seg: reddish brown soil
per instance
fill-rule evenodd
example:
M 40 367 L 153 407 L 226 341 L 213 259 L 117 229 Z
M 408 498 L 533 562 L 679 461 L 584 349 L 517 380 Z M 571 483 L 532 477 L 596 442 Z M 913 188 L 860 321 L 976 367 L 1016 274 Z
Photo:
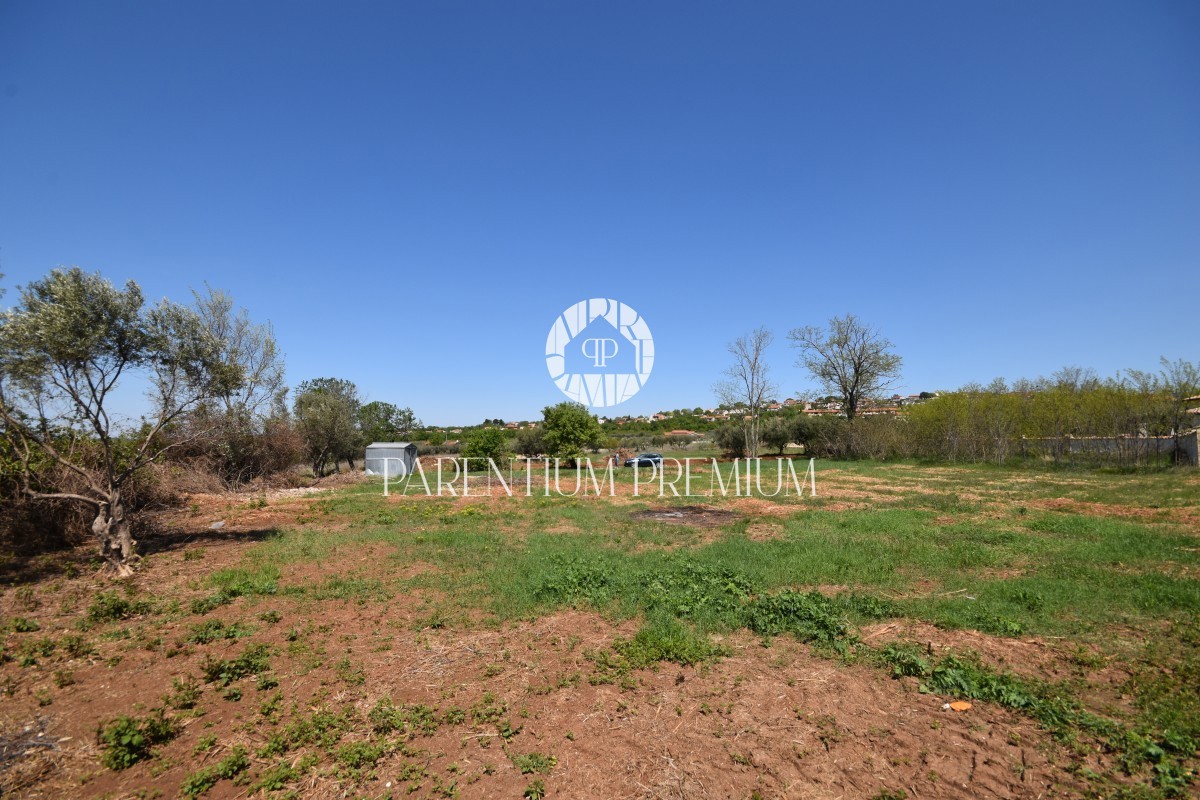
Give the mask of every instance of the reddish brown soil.
M 554 797 L 748 797 L 755 789 L 765 797 L 869 797 L 884 788 L 903 789 L 913 797 L 1033 797 L 1053 791 L 1063 776 L 1048 759 L 1054 748 L 1028 722 L 981 704 L 962 714 L 941 710 L 947 698 L 925 695 L 868 667 L 845 666 L 814 656 L 807 647 L 779 639 L 768 649 L 747 635 L 729 639 L 734 655 L 702 669 L 669 666 L 641 672 L 633 690 L 577 680 L 591 669 L 583 653 L 632 632 L 632 625 L 615 627 L 594 615 L 568 612 L 499 631 L 412 630 L 412 607 L 327 603 L 298 617 L 287 603 L 270 602 L 285 618 L 253 636 L 287 653 L 284 635 L 294 623 L 329 630 L 311 637 L 313 647 L 324 650 L 324 664 L 307 672 L 304 658 L 275 657 L 285 699 L 299 699 L 301 707 L 356 708 L 362 716 L 384 694 L 400 702 L 468 709 L 492 691 L 520 732 L 506 745 L 490 725 L 444 725 L 432 736 L 413 739 L 417 758 L 447 785 L 457 764 L 461 797 L 519 797 L 531 777 L 521 775 L 504 752 L 553 754 L 558 764 L 544 781 Z M 187 722 L 183 735 L 162 749 L 159 758 L 119 773 L 99 769 L 93 736 L 99 721 L 154 705 L 176 676 L 195 675 L 204 652 L 227 658 L 243 650 L 245 642 L 198 645 L 172 659 L 146 650 L 126 650 L 118 669 L 103 662 L 125 648 L 105 643 L 90 662 L 55 665 L 73 669 L 76 684 L 59 692 L 52 706 L 39 709 L 30 692 L 46 681 L 38 669 L 25 676 L 2 714 L 8 727 L 43 717 L 47 735 L 56 741 L 55 767 L 25 797 L 127 797 L 140 788 L 159 787 L 171 797 L 187 773 L 221 758 L 236 743 L 257 750 L 268 738 L 257 709 L 265 697 L 243 680 L 244 699 L 230 703 L 209 686 L 200 703 L 207 713 Z M 411 759 L 393 753 L 354 792 L 378 797 Z M 304 797 L 342 797 L 347 784 L 317 770 L 304 786 Z M 335 664 L 343 654 L 364 670 L 365 683 L 355 687 L 340 679 Z M 221 745 L 208 758 L 190 755 L 202 736 L 216 734 Z M 208 795 L 215 798 L 242 796 L 242 791 L 223 781 Z M 216 616 L 244 617 L 237 603 Z M 160 631 L 168 641 L 182 632 L 169 624 Z M 366 738 L 363 725 L 343 741 Z M 416 796 L 430 796 L 431 779 Z M 156 766 L 178 761 L 156 776 Z
M 743 633 L 724 640 L 733 655 L 699 668 L 668 665 L 633 673 L 629 685 L 591 685 L 594 663 L 585 656 L 635 632 L 637 623 L 614 624 L 595 614 L 571 611 L 494 630 L 476 619 L 430 629 L 431 602 L 444 595 L 423 589 L 382 602 L 314 601 L 289 595 L 234 601 L 202 617 L 186 613 L 189 602 L 210 592 L 200 582 L 215 569 L 236 565 L 265 529 L 295 521 L 320 494 L 272 494 L 266 508 L 251 508 L 247 498 L 203 497 L 171 522 L 178 534 L 160 539 L 133 581 L 140 591 L 180 602 L 185 611 L 103 625 L 85 634 L 97 650 L 87 657 L 70 658 L 60 649 L 31 666 L 1 663 L 0 759 L 14 753 L 0 779 L 5 795 L 31 798 L 176 796 L 186 775 L 225 757 L 236 744 L 248 747 L 254 777 L 276 760 L 255 756 L 272 730 L 260 708 L 275 690 L 259 692 L 250 677 L 235 683 L 243 698 L 229 701 L 212 684 L 204 688 L 198 717 L 178 712 L 184 731 L 149 760 L 117 773 L 100 766 L 96 726 L 124 714 L 142 715 L 161 704 L 176 678 L 198 676 L 205 657 L 232 658 L 252 643 L 268 643 L 283 699 L 277 714 L 281 728 L 319 709 L 353 710 L 359 720 L 338 745 L 373 738 L 365 715 L 382 696 L 402 703 L 468 710 L 492 694 L 516 733 L 506 743 L 494 723 L 443 722 L 432 735 L 416 735 L 359 781 L 336 775 L 329 748 L 298 788 L 304 798 L 435 796 L 453 783 L 460 798 L 519 798 L 534 779 L 544 780 L 548 798 L 813 797 L 869 798 L 886 789 L 917 798 L 1077 796 L 1083 789 L 1061 765 L 1068 757 L 1030 721 L 983 702 L 962 713 L 942 710 L 949 697 L 920 694 L 912 682 L 892 680 L 879 669 L 830 660 L 785 637 L 767 646 Z M 7 634 L 10 651 L 29 638 L 69 635 L 97 589 L 122 589 L 101 575 L 43 577 L 23 599 L 11 588 L 0 597 L 0 616 L 37 620 L 40 632 Z M 990 660 L 1051 678 L 1066 668 L 1058 651 L 1042 643 L 1005 640 L 905 623 L 863 631 L 872 644 L 894 638 L 978 651 Z M 386 547 L 340 548 L 330 561 L 286 566 L 281 586 L 313 584 L 332 574 L 383 575 Z M 253 634 L 240 640 L 180 645 L 192 625 L 209 618 L 252 625 Z M 557 759 L 549 775 L 522 775 L 511 758 L 536 751 Z M 222 780 L 205 797 L 246 797 L 248 789 Z M 427 770 L 412 792 L 400 773 L 415 764 Z M 430 564 L 408 564 L 394 578 L 434 573 Z M 318 748 L 304 745 L 286 755 L 291 764 Z M 197 743 L 215 735 L 216 747 L 197 754 Z M 275 625 L 258 620 L 269 609 L 283 616 Z
M 1192 508 L 1152 508 L 1090 502 L 1081 501 L 1067 498 L 1053 498 L 1049 499 L 1028 501 L 1027 505 L 1041 509 L 1065 511 L 1093 516 L 1101 516 L 1148 521 L 1173 522 L 1191 526 L 1200 531 L 1200 513 Z

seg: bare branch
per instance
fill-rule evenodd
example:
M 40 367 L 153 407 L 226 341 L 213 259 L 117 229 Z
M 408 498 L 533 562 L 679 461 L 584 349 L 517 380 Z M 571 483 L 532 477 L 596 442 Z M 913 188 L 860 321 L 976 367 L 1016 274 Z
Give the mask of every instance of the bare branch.
M 852 315 L 830 319 L 826 331 L 811 325 L 794 329 L 787 335 L 793 346 L 800 350 L 796 365 L 805 368 L 827 392 L 842 399 L 848 419 L 853 420 L 862 401 L 881 394 L 899 379 L 902 359 L 891 351 L 892 343 Z

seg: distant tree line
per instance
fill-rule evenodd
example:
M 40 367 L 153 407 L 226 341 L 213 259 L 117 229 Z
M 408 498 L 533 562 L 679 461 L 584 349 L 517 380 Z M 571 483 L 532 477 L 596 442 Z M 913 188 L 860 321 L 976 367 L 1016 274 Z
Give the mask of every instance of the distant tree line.
M 1163 359 L 1157 373 L 1130 370 L 1106 380 L 1078 367 L 1064 368 L 1049 378 L 1017 381 L 1010 385 L 999 378 L 987 386 L 969 385 L 957 391 L 942 392 L 898 415 L 860 416 L 853 420 L 839 416 L 771 415 L 762 426 L 762 443 L 780 454 L 788 444 L 802 445 L 809 455 L 845 458 L 916 458 L 954 462 L 1003 462 L 1025 458 L 1077 463 L 1135 464 L 1151 461 L 1174 449 L 1174 442 L 1161 445 L 1151 437 L 1176 437 L 1190 426 L 1185 399 L 1200 394 L 1200 364 Z M 731 423 L 714 432 L 714 442 L 731 456 L 746 454 L 742 426 Z M 1102 440 L 1090 448 L 1072 439 Z
M 904 419 L 897 445 L 913 456 L 957 461 L 1001 463 L 1012 457 L 1046 457 L 1058 461 L 1069 460 L 1136 463 L 1153 456 L 1142 442 L 1147 437 L 1176 437 L 1189 426 L 1184 399 L 1200 392 L 1200 366 L 1183 360 L 1171 361 L 1163 358 L 1159 372 L 1133 370 L 1102 380 L 1089 370 L 1068 367 L 1049 378 L 1019 381 L 1010 386 L 999 378 L 987 387 L 972 385 L 913 407 Z M 1113 446 L 1082 453 L 1074 451 L 1069 439 L 1086 437 L 1113 439 Z
M 1162 360 L 1158 372 L 1131 370 L 1103 381 L 1090 370 L 1070 366 L 1047 378 L 1018 381 L 1010 386 L 999 378 L 987 387 L 973 385 L 934 397 L 922 392 L 924 402 L 895 415 L 865 414 L 900 377 L 902 361 L 889 340 L 853 315 L 831 318 L 825 327 L 805 326 L 792 329 L 787 337 L 798 353 L 796 361 L 843 411 L 833 418 L 762 413 L 774 388 L 764 354 L 773 337 L 763 327 L 729 344 L 732 363 L 713 390 L 724 406 L 745 411 L 741 419 L 714 430 L 713 441 L 729 455 L 758 456 L 761 447 L 783 453 L 788 443 L 802 444 L 810 454 L 873 458 L 914 457 L 953 461 L 1003 461 L 1016 457 L 1136 464 L 1178 447 L 1163 447 L 1151 437 L 1178 437 L 1188 424 L 1184 399 L 1200 393 L 1200 367 L 1190 362 Z

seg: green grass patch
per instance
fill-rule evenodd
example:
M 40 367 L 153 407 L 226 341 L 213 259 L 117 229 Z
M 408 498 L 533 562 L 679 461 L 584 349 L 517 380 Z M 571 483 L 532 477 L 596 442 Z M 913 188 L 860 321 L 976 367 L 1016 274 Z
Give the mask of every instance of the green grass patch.
M 248 569 L 225 569 L 212 573 L 206 582 L 217 589 L 212 595 L 192 601 L 191 610 L 193 614 L 205 614 L 240 597 L 249 597 L 263 595 L 273 595 L 277 593 L 280 574 L 279 568 L 271 563 Z

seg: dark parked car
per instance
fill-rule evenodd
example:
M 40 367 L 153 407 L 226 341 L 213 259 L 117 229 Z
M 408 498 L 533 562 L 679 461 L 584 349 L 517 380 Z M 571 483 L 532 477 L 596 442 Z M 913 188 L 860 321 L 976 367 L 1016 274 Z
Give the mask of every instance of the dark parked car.
M 661 466 L 663 458 L 661 454 L 655 453 L 643 453 L 625 461 L 623 465 L 627 467 L 648 466 Z

